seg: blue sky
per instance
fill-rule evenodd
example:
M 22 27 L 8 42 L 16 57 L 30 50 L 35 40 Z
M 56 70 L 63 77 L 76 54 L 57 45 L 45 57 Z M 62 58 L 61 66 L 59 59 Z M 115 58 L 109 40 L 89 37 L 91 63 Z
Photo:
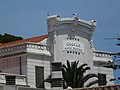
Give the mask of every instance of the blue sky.
M 9 33 L 15 35 L 22 36 L 20 37 L 27 38 L 37 36 L 44 34 L 47 34 L 46 20 L 47 14 L 51 15 L 55 14 L 59 14 L 62 17 L 72 17 L 72 14 L 75 13 L 82 19 L 88 20 L 95 19 L 97 22 L 97 27 L 93 37 L 94 41 L 94 46 L 99 50 L 114 52 L 119 51 L 120 47 L 114 45 L 119 41 L 115 40 L 105 40 L 105 38 L 108 38 L 117 37 L 117 33 L 120 37 L 120 13 L 119 9 L 120 7 L 120 0 L 0 0 L 0 34 Z
M 72 14 L 75 13 L 82 19 L 88 20 L 95 19 L 97 22 L 97 27 L 93 37 L 94 41 L 94 47 L 100 50 L 112 52 L 118 52 L 120 51 L 120 47 L 116 46 L 115 44 L 119 42 L 116 40 L 105 40 L 105 38 L 109 38 L 120 37 L 120 0 L 0 0 L 0 34 L 8 33 L 11 34 L 23 37 L 24 38 L 28 38 L 45 34 L 47 34 L 47 24 L 46 20 L 47 14 L 52 15 L 57 14 L 61 16 L 62 17 L 72 17 Z

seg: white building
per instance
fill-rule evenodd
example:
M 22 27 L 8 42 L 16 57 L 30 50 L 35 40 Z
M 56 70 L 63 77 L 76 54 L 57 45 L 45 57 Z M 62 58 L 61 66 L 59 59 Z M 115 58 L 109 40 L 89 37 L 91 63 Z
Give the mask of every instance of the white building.
M 99 74 L 104 77 L 107 81 L 107 85 L 113 84 L 114 83 L 109 80 L 113 78 L 113 69 L 107 68 L 103 66 L 108 64 L 108 61 L 112 61 L 111 54 L 112 53 L 107 52 L 103 52 L 95 50 L 94 49 L 92 41 L 93 33 L 95 30 L 96 26 L 96 22 L 97 21 L 93 20 L 88 21 L 80 19 L 79 17 L 75 16 L 71 18 L 62 18 L 57 15 L 53 15 L 55 16 L 51 16 L 47 17 L 48 29 L 48 35 L 44 35 L 27 39 L 24 39 L 19 41 L 3 44 L 0 45 L 0 69 L 1 73 L 9 73 L 22 75 L 26 75 L 27 81 L 27 85 L 34 88 L 38 87 L 41 88 L 45 87 L 47 88 L 51 88 L 50 84 L 48 83 L 43 83 L 43 80 L 47 78 L 50 75 L 51 71 L 50 66 L 51 68 L 51 62 L 59 62 L 66 63 L 66 60 L 69 60 L 71 62 L 78 60 L 79 60 L 81 65 L 82 64 L 87 63 L 90 68 L 91 66 L 91 71 L 89 72 Z

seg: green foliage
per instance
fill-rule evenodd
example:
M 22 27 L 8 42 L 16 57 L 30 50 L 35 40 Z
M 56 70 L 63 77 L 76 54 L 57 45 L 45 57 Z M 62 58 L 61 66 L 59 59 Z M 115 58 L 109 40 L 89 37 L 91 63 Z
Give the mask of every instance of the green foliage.
M 6 33 L 3 35 L 0 34 L 0 43 L 3 43 L 1 44 L 11 42 L 23 39 L 24 38 L 16 36 L 9 34 Z
M 87 66 L 87 64 L 83 64 L 79 66 L 78 67 L 79 61 L 76 61 L 72 62 L 72 63 L 67 60 L 67 65 L 63 64 L 62 68 L 63 78 L 64 79 L 63 84 L 63 88 L 67 88 L 69 86 L 73 88 L 76 88 L 89 87 L 93 85 L 98 83 L 98 76 L 97 74 L 89 73 L 90 74 L 86 74 L 85 75 L 86 71 L 90 70 L 90 67 Z M 43 80 L 46 82 L 52 83 L 51 75 L 49 75 L 47 79 Z M 85 84 L 90 78 L 94 78 L 92 77 L 96 77 L 97 79 L 92 81 L 85 85 Z
M 64 81 L 64 86 L 63 84 L 64 88 L 65 88 L 69 86 L 73 88 L 78 88 L 87 87 L 92 85 L 98 83 L 98 80 L 93 81 L 89 83 L 85 86 L 84 84 L 91 78 L 95 77 L 98 78 L 98 75 L 90 73 L 91 74 L 85 74 L 87 70 L 90 70 L 90 67 L 87 66 L 87 64 L 83 64 L 80 66 L 78 66 L 79 61 L 75 61 L 71 63 L 67 60 L 67 65 L 64 65 L 63 63 L 63 69 L 62 69 Z

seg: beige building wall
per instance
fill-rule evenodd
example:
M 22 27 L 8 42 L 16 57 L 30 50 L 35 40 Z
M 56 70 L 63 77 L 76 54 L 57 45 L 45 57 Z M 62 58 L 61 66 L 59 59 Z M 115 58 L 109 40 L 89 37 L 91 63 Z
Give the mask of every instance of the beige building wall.
M 113 85 L 114 83 L 115 82 L 110 80 L 114 78 L 114 75 L 113 68 L 106 68 L 105 66 L 111 65 L 108 63 L 113 62 L 112 58 L 111 53 L 107 52 L 104 52 L 100 51 L 102 52 L 98 51 L 100 52 L 94 51 L 93 56 L 93 69 L 94 73 L 99 73 L 107 75 L 106 76 L 107 85 Z
M 28 87 L 29 86 L 33 88 L 36 88 L 36 74 L 35 67 L 38 66 L 38 67 L 42 67 L 44 68 L 43 75 L 44 75 L 44 79 L 46 79 L 50 74 L 50 69 L 51 55 L 48 50 L 48 47 L 44 45 L 40 45 L 36 43 L 22 43 L 24 44 L 12 45 L 14 46 L 5 47 L 0 49 L 0 69 L 1 73 L 9 73 L 13 74 L 26 75 Z M 49 83 L 45 83 L 44 85 L 46 88 L 50 88 L 50 84 Z M 41 72 L 40 74 L 42 74 Z
M 93 73 L 97 74 L 99 73 L 106 74 L 107 84 L 107 85 L 115 83 L 113 82 L 109 82 L 109 80 L 113 78 L 113 69 L 106 68 L 102 66 L 103 67 L 98 66 L 94 66 L 94 61 L 98 61 L 99 60 L 103 62 L 108 62 L 108 60 L 112 61 L 112 57 L 110 56 L 109 58 L 110 53 L 106 52 L 105 56 L 101 57 L 95 56 L 93 52 L 93 47 L 94 49 L 92 41 L 93 34 L 95 30 L 96 26 L 96 21 L 94 20 L 88 20 L 88 21 L 80 19 L 80 18 L 76 16 L 69 18 L 61 18 L 61 17 L 57 15 L 53 16 L 55 15 L 51 16 L 48 16 L 47 20 L 48 26 L 48 43 L 50 46 L 50 51 L 52 55 L 52 60 L 55 62 L 59 62 L 66 63 L 66 60 L 69 60 L 71 62 L 79 60 L 80 64 L 82 64 L 87 63 L 88 65 L 91 69 L 88 73 Z M 90 81 L 93 81 L 94 77 L 93 79 L 90 79 Z M 107 54 L 107 58 L 106 56 Z
M 48 44 L 49 44 L 51 49 L 50 51 L 52 55 L 52 58 L 54 62 L 59 62 L 66 63 L 66 60 L 69 60 L 71 62 L 79 60 L 80 64 L 87 63 L 89 67 L 93 68 L 93 56 L 92 45 L 91 41 L 92 41 L 93 32 L 95 31 L 96 23 L 94 20 L 88 21 L 83 20 L 76 16 L 75 17 L 67 18 L 62 18 L 58 16 L 50 16 L 47 18 L 48 28 Z
M 60 16 L 54 15 L 56 16 L 51 16 L 47 17 L 48 29 L 48 39 L 45 39 L 45 44 L 41 45 L 39 44 L 44 42 L 34 43 L 25 43 L 8 46 L 9 47 L 0 48 L 0 70 L 1 72 L 18 74 L 27 75 L 27 82 L 30 87 L 35 88 L 36 88 L 36 66 L 45 68 L 44 69 L 44 79 L 45 79 L 50 75 L 51 71 L 50 66 L 51 68 L 51 62 L 59 62 L 66 63 L 66 60 L 69 60 L 71 62 L 79 60 L 80 64 L 82 64 L 87 63 L 88 65 L 91 69 L 90 73 L 103 73 L 107 75 L 107 85 L 112 84 L 114 83 L 108 81 L 113 78 L 113 71 L 114 70 L 103 67 L 96 66 L 94 65 L 94 61 L 103 61 L 108 62 L 108 60 L 112 60 L 111 55 L 109 58 L 109 53 L 106 53 L 105 56 L 100 54 L 97 56 L 96 52 L 93 52 L 93 46 L 92 39 L 94 30 L 95 32 L 96 25 L 96 21 L 94 20 L 88 20 L 90 21 L 83 20 L 76 16 L 69 18 L 61 18 Z M 50 89 L 51 87 L 49 83 L 46 83 L 44 84 L 47 89 Z M 21 65 L 20 63 L 21 61 Z

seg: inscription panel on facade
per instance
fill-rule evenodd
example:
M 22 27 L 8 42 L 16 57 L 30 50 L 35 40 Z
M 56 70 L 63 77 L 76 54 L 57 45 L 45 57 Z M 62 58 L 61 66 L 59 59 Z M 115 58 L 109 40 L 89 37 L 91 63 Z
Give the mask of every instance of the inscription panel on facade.
M 64 40 L 63 43 L 63 51 L 73 51 L 77 52 L 84 53 L 84 44 L 83 43 L 79 41 L 69 40 Z

